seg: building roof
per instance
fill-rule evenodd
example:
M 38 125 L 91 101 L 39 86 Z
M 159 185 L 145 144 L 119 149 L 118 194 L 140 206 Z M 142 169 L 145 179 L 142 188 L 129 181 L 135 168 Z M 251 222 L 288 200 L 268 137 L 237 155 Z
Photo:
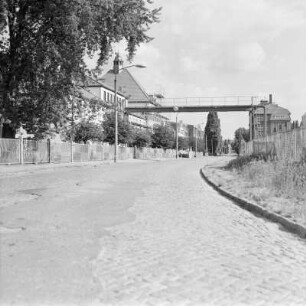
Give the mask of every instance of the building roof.
M 272 120 L 274 116 L 276 120 L 278 116 L 283 116 L 282 120 L 283 119 L 287 119 L 290 120 L 290 111 L 273 103 L 262 102 L 258 105 L 264 105 L 266 109 L 266 114 L 268 115 L 272 115 L 271 118 Z M 258 108 L 255 112 L 255 114 L 264 114 L 264 109 L 262 108 Z
M 122 69 L 117 75 L 117 86 L 119 90 L 120 91 L 127 97 L 130 102 L 134 102 L 138 101 L 145 102 L 151 102 L 151 100 L 149 96 L 142 87 L 135 79 L 130 72 L 126 69 Z M 114 74 L 113 70 L 109 70 L 102 78 L 105 84 L 109 86 L 113 86 L 114 84 Z
M 102 80 L 98 79 L 97 80 L 89 76 L 87 76 L 86 79 L 86 87 L 102 87 L 110 91 L 114 92 L 114 81 L 113 84 L 109 85 L 103 82 Z M 126 97 L 126 95 L 119 90 L 116 92 L 122 96 Z

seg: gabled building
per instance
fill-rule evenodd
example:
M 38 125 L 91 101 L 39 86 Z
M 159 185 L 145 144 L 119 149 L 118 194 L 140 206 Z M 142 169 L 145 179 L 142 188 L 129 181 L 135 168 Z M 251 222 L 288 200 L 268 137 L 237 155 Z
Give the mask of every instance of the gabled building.
M 157 95 L 148 95 L 141 85 L 139 84 L 130 72 L 126 69 L 122 69 L 116 76 L 117 80 L 117 89 L 121 92 L 126 96 L 127 100 L 127 105 L 133 107 L 153 107 L 158 105 L 157 99 Z M 139 122 L 145 123 L 144 128 L 148 128 L 153 129 L 155 125 L 159 125 L 164 124 L 168 121 L 168 118 L 158 113 L 137 113 L 133 114 L 130 114 L 129 117 L 130 122 L 133 123 L 134 119 L 137 117 Z M 114 86 L 114 80 L 115 76 L 113 70 L 109 70 L 102 78 L 103 82 L 108 86 Z
M 265 109 L 261 107 L 256 109 L 253 115 L 253 121 L 251 117 L 250 120 L 251 125 L 253 138 L 257 138 L 265 136 L 265 125 L 266 129 L 267 135 L 270 135 L 291 130 L 291 122 L 290 113 L 287 109 L 283 108 L 272 102 L 271 96 L 269 101 L 261 101 L 259 106 L 264 106 Z M 252 116 L 252 114 L 249 115 Z
M 90 77 L 87 77 L 87 82 L 86 87 L 83 87 L 81 91 L 84 97 L 88 99 L 94 99 L 100 101 L 102 109 L 96 114 L 94 122 L 98 123 L 102 123 L 105 112 L 114 109 L 115 101 L 115 95 L 114 91 L 112 87 L 108 86 L 102 82 L 94 79 Z M 119 91 L 117 91 L 117 100 L 118 110 L 122 113 L 127 103 L 126 97 Z M 89 117 L 91 114 L 89 109 L 84 109 L 83 117 Z

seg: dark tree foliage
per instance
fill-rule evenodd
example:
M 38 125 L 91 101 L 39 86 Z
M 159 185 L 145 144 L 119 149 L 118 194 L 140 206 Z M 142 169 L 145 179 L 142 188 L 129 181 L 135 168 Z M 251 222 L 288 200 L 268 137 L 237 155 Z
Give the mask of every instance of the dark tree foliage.
M 234 140 L 232 144 L 232 149 L 238 154 L 239 154 L 240 144 L 242 139 L 246 142 L 248 142 L 250 140 L 250 136 L 249 129 L 244 128 L 240 127 L 242 128 L 239 128 L 235 131 Z
M 84 120 L 77 124 L 72 132 L 72 133 L 74 137 L 74 142 L 78 142 L 76 143 L 82 142 L 86 143 L 88 140 L 93 141 L 102 142 L 104 137 L 103 136 L 103 130 L 101 125 L 93 123 L 93 122 L 86 121 Z
M 226 154 L 230 153 L 229 146 L 231 146 L 231 141 L 228 139 L 226 139 L 222 141 L 222 152 Z
M 152 138 L 152 147 L 155 148 L 159 148 L 168 149 L 173 148 L 175 142 L 174 139 L 174 134 L 173 129 L 166 125 L 165 126 L 161 125 L 157 126 L 155 126 L 153 131 Z
M 146 147 L 150 146 L 152 141 L 152 137 L 151 133 L 147 130 L 139 129 L 134 129 L 133 132 L 133 145 L 139 148 Z
M 216 155 L 220 148 L 221 142 L 222 141 L 221 136 L 220 120 L 219 120 L 217 112 L 209 112 L 207 117 L 207 121 L 205 129 L 205 136 L 207 139 L 207 148 L 209 153 L 213 155 Z
M 205 148 L 204 139 L 199 138 L 195 139 L 197 138 L 190 138 L 189 141 L 189 148 L 190 148 L 195 151 L 197 147 L 197 151 L 200 152 L 204 152 Z
M 127 50 L 128 60 L 132 59 L 138 46 L 151 40 L 147 32 L 152 23 L 157 22 L 160 9 L 151 9 L 147 7 L 153 3 L 149 0 L 24 0 L 0 0 L 0 80 L 3 90 L 0 99 L 0 113 L 5 119 L 10 119 L 13 128 L 18 128 L 22 123 L 28 131 L 37 133 L 48 128 L 49 124 L 57 124 L 62 121 L 69 111 L 69 97 L 74 96 L 78 89 L 78 85 L 85 81 L 85 74 L 89 72 L 84 61 L 84 55 L 99 54 L 97 69 L 105 63 L 112 53 L 112 44 L 123 40 L 127 40 Z
M 189 148 L 189 138 L 184 137 L 180 136 L 178 138 L 178 149 L 181 150 L 188 150 Z M 176 144 L 174 144 L 174 149 L 176 146 Z
M 133 143 L 133 132 L 132 128 L 126 118 L 122 118 L 121 116 L 118 116 L 118 143 L 130 145 L 134 144 Z M 114 112 L 110 113 L 105 114 L 103 124 L 104 142 L 109 142 L 107 143 L 114 144 L 115 142 L 115 117 Z

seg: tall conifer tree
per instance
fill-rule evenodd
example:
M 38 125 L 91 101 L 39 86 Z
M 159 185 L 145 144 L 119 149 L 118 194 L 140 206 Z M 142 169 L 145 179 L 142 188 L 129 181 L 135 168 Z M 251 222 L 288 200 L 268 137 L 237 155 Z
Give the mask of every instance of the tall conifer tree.
M 219 120 L 217 112 L 213 111 L 215 112 L 209 112 L 207 117 L 207 121 L 205 129 L 205 135 L 207 146 L 208 152 L 213 155 L 216 155 L 219 149 L 221 142 L 221 135 L 220 120 Z

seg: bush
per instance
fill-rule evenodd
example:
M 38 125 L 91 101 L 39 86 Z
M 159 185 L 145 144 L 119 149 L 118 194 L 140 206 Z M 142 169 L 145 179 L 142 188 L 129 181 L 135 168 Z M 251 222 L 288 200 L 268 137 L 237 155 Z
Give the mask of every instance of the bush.
M 275 171 L 273 176 L 272 183 L 278 195 L 288 195 L 301 197 L 306 194 L 306 163 L 302 162 L 294 162 L 283 161 L 276 163 Z
M 151 136 L 150 132 L 146 130 L 136 129 L 135 128 L 133 135 L 133 140 L 132 144 L 135 146 L 137 146 L 139 148 L 150 146 L 152 139 L 151 141 Z
M 232 170 L 238 170 L 245 179 L 246 180 L 253 183 L 256 187 L 266 187 L 277 196 L 305 198 L 306 192 L 306 163 L 302 160 L 299 162 L 280 160 L 276 161 L 270 161 L 267 155 L 253 155 L 249 156 L 245 156 L 239 157 L 229 162 L 225 169 Z
M 244 166 L 245 166 L 255 161 L 262 161 L 266 162 L 270 160 L 270 156 L 267 154 L 251 154 L 253 155 L 240 156 L 235 159 L 231 160 L 225 168 L 230 170 L 233 169 L 242 170 Z

